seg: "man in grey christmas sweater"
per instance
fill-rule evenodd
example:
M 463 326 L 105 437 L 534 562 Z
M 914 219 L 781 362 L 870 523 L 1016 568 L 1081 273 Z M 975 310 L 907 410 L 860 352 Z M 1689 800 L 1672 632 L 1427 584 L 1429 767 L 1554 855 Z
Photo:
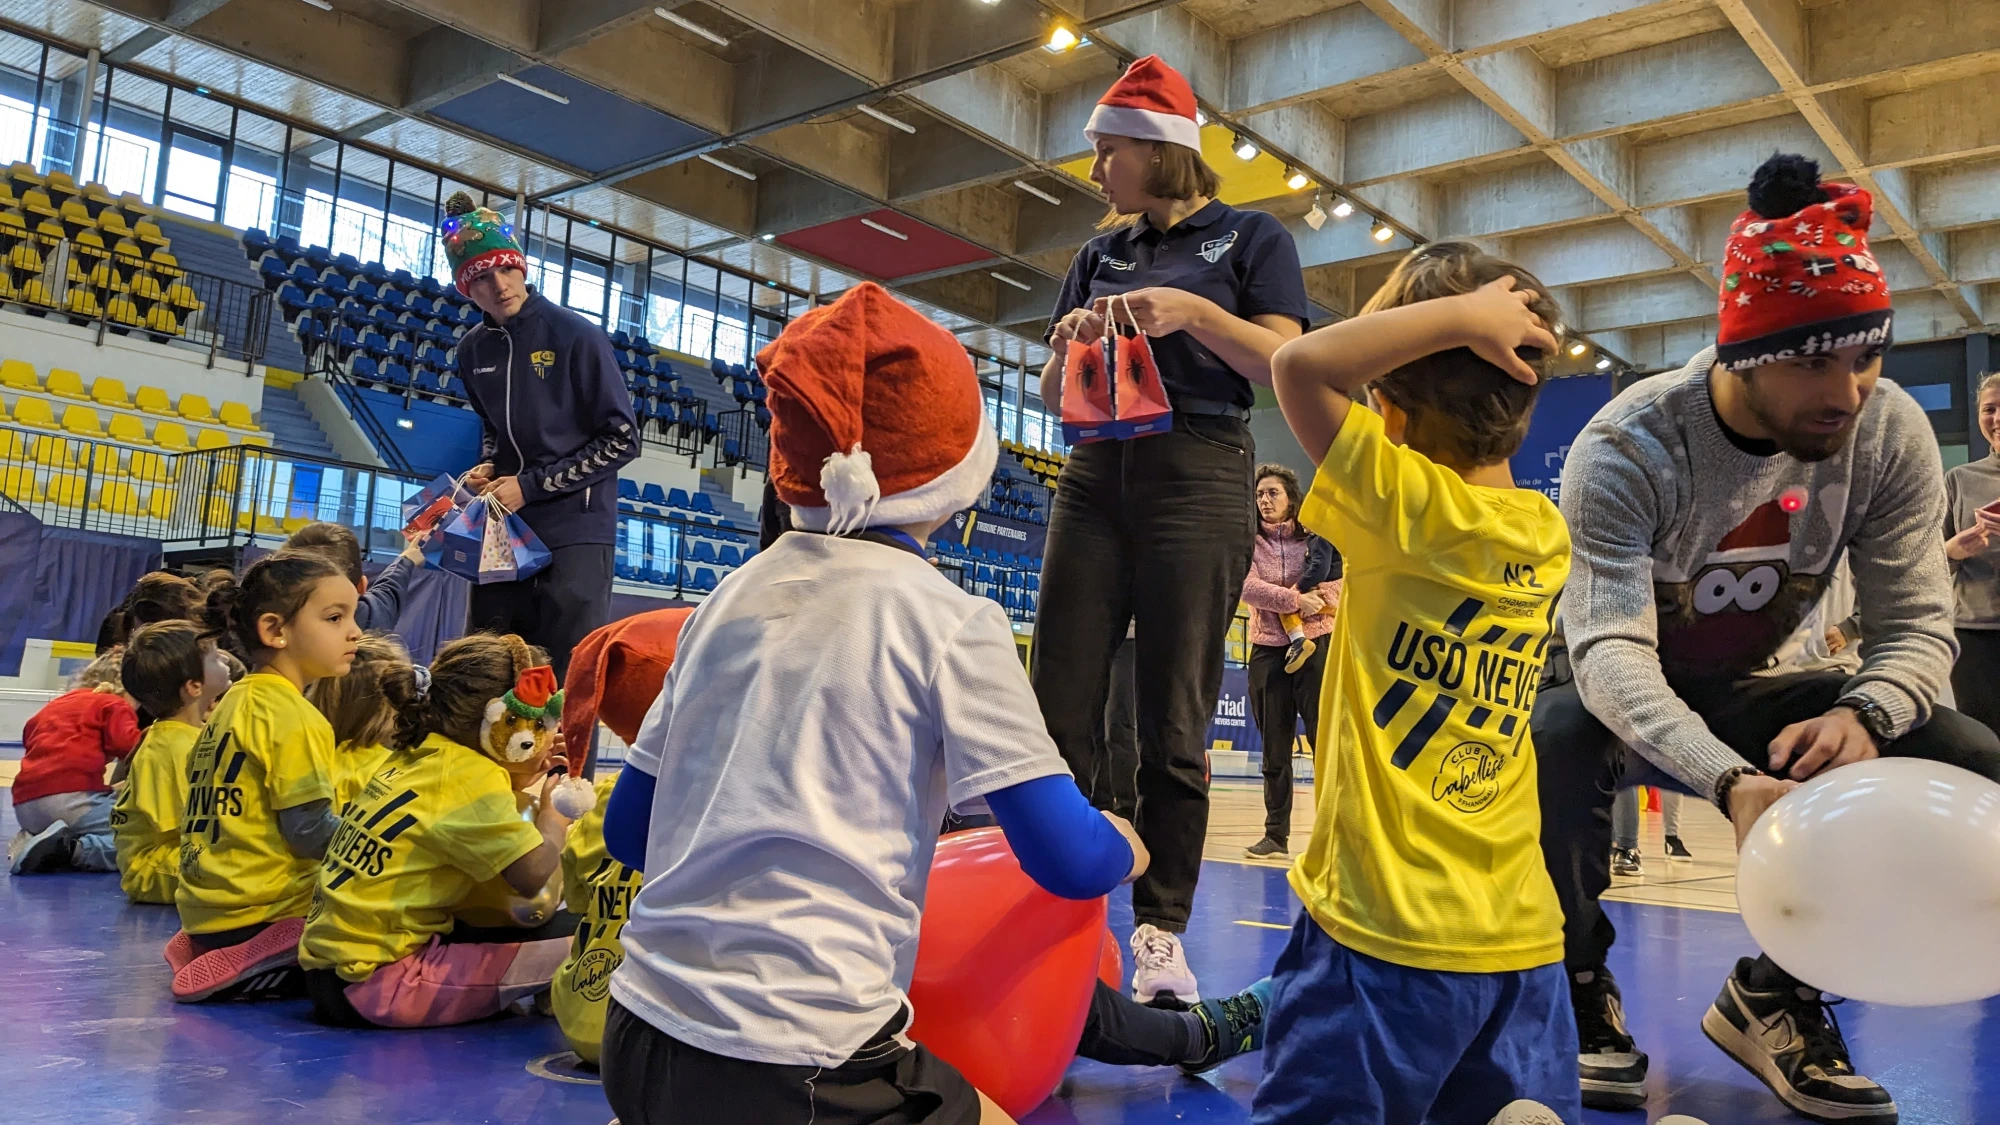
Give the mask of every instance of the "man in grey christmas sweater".
M 1865 244 L 1872 202 L 1865 190 L 1818 181 L 1817 166 L 1798 156 L 1776 156 L 1751 181 L 1751 208 L 1733 223 L 1724 262 L 1718 340 L 1681 370 L 1642 381 L 1606 405 L 1580 435 L 1566 462 L 1561 503 L 1573 537 L 1574 565 L 1561 606 L 1573 683 L 1546 684 L 1535 709 L 1545 854 L 1565 911 L 1566 960 L 1579 1029 L 1579 1067 L 1587 1105 L 1631 1109 L 1644 1103 L 1647 1060 L 1626 1031 L 1618 989 L 1604 963 L 1616 933 L 1596 900 L 1609 884 L 1610 806 L 1619 787 L 1663 783 L 1715 802 L 1734 823 L 1739 841 L 1763 810 L 1802 780 L 1838 766 L 1887 754 L 1942 760 L 2000 781 L 2000 739 L 1982 725 L 1935 704 L 1955 657 L 1950 582 L 1940 541 L 1945 499 L 1938 447 L 1922 408 L 1895 384 L 1878 381 L 1892 326 L 1888 289 Z M 1856 1072 L 1819 992 L 1764 957 L 1742 959 L 1703 1021 L 1703 1031 L 1796 1111 L 1819 1120 L 1894 1122 L 1897 1110 L 1888 1092 Z M 1861 670 L 1755 676 L 1818 601 L 1845 555 L 1854 573 L 1865 645 Z

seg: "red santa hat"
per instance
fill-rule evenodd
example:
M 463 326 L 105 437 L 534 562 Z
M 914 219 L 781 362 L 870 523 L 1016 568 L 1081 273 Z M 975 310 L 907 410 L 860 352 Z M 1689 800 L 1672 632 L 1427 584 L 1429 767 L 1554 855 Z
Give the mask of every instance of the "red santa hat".
M 1791 537 L 1790 515 L 1785 509 L 1782 496 L 1759 505 L 1741 523 L 1722 538 L 1707 561 L 1711 563 L 1730 563 L 1779 560 L 1789 558 Z
M 997 437 L 987 418 L 973 365 L 963 346 L 950 334 L 872 283 L 861 283 L 830 304 L 799 316 L 756 359 L 770 393 L 770 479 L 801 529 L 843 534 L 871 527 L 905 526 L 943 518 L 973 505 L 988 486 L 997 460 Z
M 1889 286 L 1867 245 L 1867 233 L 1872 217 L 1872 196 L 1852 184 L 1820 182 L 1817 162 L 1795 154 L 1776 154 L 1759 167 L 1749 186 L 1749 208 L 1734 221 L 1727 241 L 1719 301 L 1717 365 L 1733 372 L 1858 344 L 1889 344 L 1893 330 Z
M 1103 134 L 1177 144 L 1200 152 L 1201 145 L 1196 98 L 1187 79 L 1154 54 L 1135 60 L 1097 104 L 1085 128 L 1085 136 L 1094 143 Z

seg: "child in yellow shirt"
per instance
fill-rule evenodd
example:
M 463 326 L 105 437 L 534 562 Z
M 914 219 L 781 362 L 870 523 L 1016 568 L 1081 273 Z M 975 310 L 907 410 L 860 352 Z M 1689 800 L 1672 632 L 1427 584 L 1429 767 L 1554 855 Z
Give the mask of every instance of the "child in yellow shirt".
M 326 856 L 298 952 L 317 1021 L 338 1026 L 433 1027 L 484 1019 L 522 997 L 546 989 L 569 946 L 575 925 L 493 933 L 455 925 L 453 913 L 476 887 L 499 876 L 521 896 L 534 896 L 555 876 L 568 821 L 550 798 L 558 782 L 548 772 L 565 764 L 553 735 L 540 758 L 513 767 L 545 779 L 532 825 L 520 815 L 513 773 L 488 752 L 490 725 L 508 713 L 552 729 L 563 705 L 551 668 L 533 658 L 520 637 L 477 634 L 448 643 L 438 654 L 425 689 L 411 669 L 384 672 L 380 684 L 397 717 L 390 756 L 347 808 Z
M 411 675 L 413 664 L 405 647 L 394 637 L 375 633 L 363 634 L 347 675 L 320 680 L 306 693 L 332 726 L 336 745 L 334 760 L 335 808 L 343 811 L 386 761 L 396 720 L 395 709 L 387 702 L 382 685 L 385 677 Z
M 1299 519 L 1343 552 L 1345 594 L 1329 651 L 1316 753 L 1316 816 L 1311 841 L 1290 874 L 1304 908 L 1275 970 L 1263 1078 L 1252 1104 L 1256 1125 L 1357 1125 L 1387 1121 L 1482 1125 L 1524 1099 L 1570 1123 L 1581 1119 L 1573 1016 L 1562 966 L 1562 918 L 1540 847 L 1537 764 L 1528 724 L 1558 597 L 1568 573 L 1571 546 L 1562 516 L 1543 494 L 1516 488 L 1507 462 L 1524 439 L 1535 398 L 1557 352 L 1555 305 L 1531 274 L 1462 242 L 1422 247 L 1403 260 L 1359 316 L 1285 344 L 1274 357 L 1275 390 L 1286 421 L 1319 469 Z M 1365 387 L 1375 410 L 1355 408 Z
M 175 620 L 142 626 L 128 638 L 122 657 L 121 679 L 126 691 L 153 720 L 131 757 L 125 786 L 114 803 L 110 819 L 122 889 L 134 903 L 174 905 L 180 858 L 180 828 L 187 801 L 187 761 L 209 713 L 232 683 L 229 667 L 221 653 L 191 621 Z
M 566 1041 L 582 1062 L 594 1066 L 599 1062 L 612 973 L 624 959 L 620 938 L 632 899 L 644 875 L 608 855 L 603 834 L 604 816 L 616 778 L 615 774 L 597 780 L 595 807 L 571 827 L 561 858 L 567 905 L 580 919 L 568 953 L 551 985 L 552 1007 Z
M 302 984 L 296 970 L 297 945 L 316 880 L 317 865 L 340 821 L 334 805 L 334 739 L 331 727 L 303 693 L 309 683 L 346 674 L 362 634 L 353 621 L 356 589 L 335 564 L 315 555 L 281 551 L 250 564 L 237 585 L 217 588 L 204 611 L 211 629 L 245 654 L 253 671 L 228 691 L 189 753 L 187 808 L 181 824 L 180 883 L 175 896 L 183 930 L 169 942 L 164 954 L 175 971 L 172 996 L 181 1003 L 213 998 L 295 994 Z

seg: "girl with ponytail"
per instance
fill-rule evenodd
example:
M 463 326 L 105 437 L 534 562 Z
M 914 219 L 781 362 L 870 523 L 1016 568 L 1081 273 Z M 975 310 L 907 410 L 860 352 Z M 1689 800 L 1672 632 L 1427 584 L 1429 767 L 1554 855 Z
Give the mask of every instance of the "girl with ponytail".
M 399 716 L 395 700 L 415 697 L 419 673 L 401 642 L 393 636 L 370 632 L 362 637 L 347 675 L 318 681 L 307 694 L 331 724 L 336 742 L 335 769 L 335 809 L 344 810 L 387 759 Z
M 296 947 L 314 891 L 318 863 L 337 826 L 335 744 L 332 728 L 304 693 L 315 683 L 347 674 L 362 636 L 353 619 L 358 592 L 338 566 L 318 556 L 281 550 L 252 563 L 236 582 L 214 584 L 202 609 L 204 635 L 243 660 L 252 670 L 224 694 L 188 755 L 188 798 L 180 832 L 180 880 L 175 899 L 182 927 L 165 949 L 176 1002 L 298 993 Z
M 556 795 L 563 782 L 551 772 L 567 767 L 557 729 L 563 702 L 546 659 L 514 635 L 472 634 L 444 645 L 425 676 L 385 676 L 382 696 L 394 715 L 390 753 L 346 808 L 320 873 L 320 887 L 298 954 L 317 1021 L 338 1026 L 431 1027 L 482 1019 L 548 986 L 570 945 L 578 919 L 553 909 L 561 893 L 559 857 L 572 818 Z M 460 917 L 468 907 L 486 904 L 501 926 L 475 925 Z

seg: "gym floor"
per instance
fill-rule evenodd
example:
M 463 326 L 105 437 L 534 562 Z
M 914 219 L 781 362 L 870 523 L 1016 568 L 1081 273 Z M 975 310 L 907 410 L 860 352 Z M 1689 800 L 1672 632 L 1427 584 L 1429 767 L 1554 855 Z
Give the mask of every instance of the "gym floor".
M 177 926 L 171 909 L 129 906 L 111 877 L 75 875 L 9 879 L 0 868 L 0 1074 L 6 1075 L 0 1119 L 45 1124 L 110 1125 L 396 1122 L 400 1125 L 603 1125 L 611 1116 L 597 1088 L 539 1062 L 565 1049 L 552 1020 L 514 1017 L 461 1028 L 406 1033 L 329 1030 L 310 1023 L 305 1002 L 187 1008 L 170 1003 L 160 947 Z M 1609 910 L 1622 935 L 1613 957 L 1635 1035 L 1652 1059 L 1651 1100 L 1644 1113 L 1587 1113 L 1588 1125 L 1637 1124 L 1680 1113 L 1717 1125 L 1796 1121 L 1756 1081 L 1702 1038 L 1697 1023 L 1735 958 L 1753 948 L 1733 908 L 1727 827 L 1716 814 L 1689 801 L 1683 834 L 1698 860 L 1669 866 L 1661 856 L 1657 815 L 1644 818 L 1645 878 L 1621 881 Z M 1982 1095 L 2000 1092 L 2000 999 L 1926 1011 L 1846 1004 L 1837 1009 L 1860 1068 L 1896 1094 L 1904 1125 L 1969 1125 L 2000 1120 Z M 1207 994 L 1235 990 L 1269 971 L 1296 910 L 1281 866 L 1240 859 L 1261 828 L 1261 798 L 1254 788 L 1219 785 L 1194 927 L 1184 941 Z M 1198 1081 L 1173 1072 L 1076 1063 L 1057 1096 L 1024 1119 L 1024 1125 L 1156 1125 L 1186 1121 L 1245 1123 L 1261 1060 L 1252 1054 Z M 1113 927 L 1129 933 L 1130 905 L 1113 900 Z M 15 832 L 10 802 L 0 800 L 0 840 Z

